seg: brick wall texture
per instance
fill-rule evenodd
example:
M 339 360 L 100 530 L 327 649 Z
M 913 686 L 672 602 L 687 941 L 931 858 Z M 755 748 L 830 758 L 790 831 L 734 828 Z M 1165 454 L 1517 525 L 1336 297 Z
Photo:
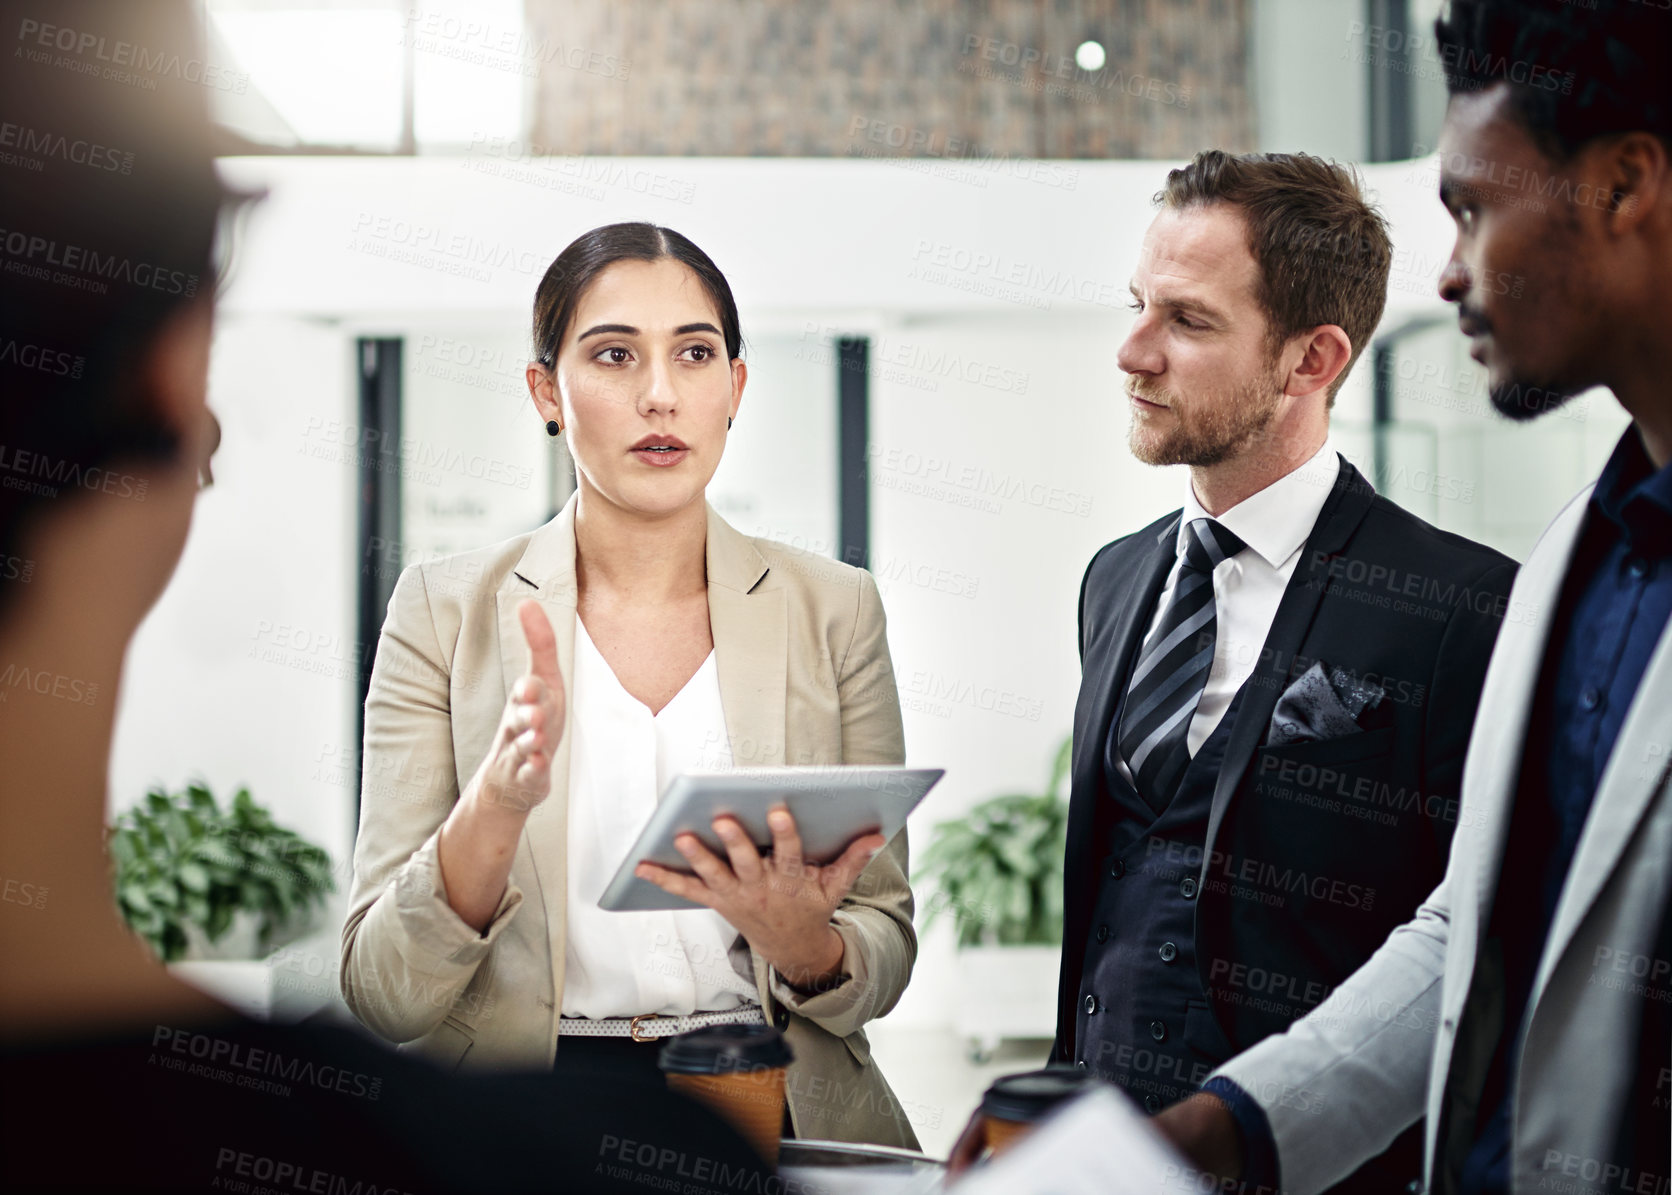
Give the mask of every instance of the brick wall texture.
M 526 0 L 527 36 L 539 59 L 530 137 L 545 152 L 552 154 L 972 158 L 1182 158 L 1201 148 L 1253 149 L 1255 127 L 1248 67 L 1249 0 L 828 0 Z M 1090 37 L 1106 47 L 1105 66 L 1089 73 L 1074 64 L 1075 47 Z

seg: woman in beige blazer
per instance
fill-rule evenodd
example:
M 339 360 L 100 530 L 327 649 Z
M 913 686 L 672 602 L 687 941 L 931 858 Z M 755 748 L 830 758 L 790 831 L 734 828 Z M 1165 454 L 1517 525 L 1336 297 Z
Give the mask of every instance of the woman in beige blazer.
M 362 808 L 340 970 L 344 996 L 357 1017 L 374 1031 L 450 1068 L 563 1069 L 574 1057 L 653 1070 L 657 1035 L 707 1020 L 763 1019 L 783 1030 L 793 1050 L 786 1117 L 795 1136 L 916 1147 L 910 1124 L 870 1057 L 862 1025 L 892 1009 L 909 978 L 916 952 L 904 830 L 889 843 L 869 834 L 824 868 L 801 863 L 793 825 L 776 824 L 774 850 L 759 853 L 727 819 L 715 822 L 729 857 L 719 858 L 685 835 L 695 878 L 644 866 L 643 875 L 715 911 L 731 942 L 720 968 L 733 1009 L 684 1019 L 634 1006 L 606 1019 L 564 1015 L 571 928 L 596 911 L 571 907 L 571 870 L 603 864 L 596 843 L 570 839 L 570 824 L 592 825 L 571 802 L 576 650 L 607 662 L 612 681 L 657 718 L 714 668 L 724 723 L 711 733 L 737 765 L 902 764 L 905 750 L 878 590 L 869 573 L 739 534 L 704 501 L 747 380 L 735 305 L 725 279 L 702 251 L 675 232 L 646 224 L 620 224 L 588 232 L 557 257 L 537 290 L 530 392 L 550 434 L 566 434 L 576 465 L 577 493 L 551 523 L 498 545 L 405 570 L 396 584 L 379 644 L 366 705 Z M 608 806 L 618 790 L 600 751 L 589 752 L 583 800 Z M 590 921 L 594 960 L 617 968 L 686 966 L 677 949 L 655 959 L 599 958 L 599 921 Z

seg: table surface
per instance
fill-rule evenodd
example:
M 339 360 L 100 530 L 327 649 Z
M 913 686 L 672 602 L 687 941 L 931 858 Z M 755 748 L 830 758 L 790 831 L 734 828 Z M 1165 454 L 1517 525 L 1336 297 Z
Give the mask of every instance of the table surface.
M 794 1139 L 782 1141 L 779 1160 L 779 1175 L 811 1184 L 830 1195 L 871 1192 L 883 1195 L 929 1195 L 943 1191 L 945 1179 L 945 1163 L 915 1151 L 849 1143 Z

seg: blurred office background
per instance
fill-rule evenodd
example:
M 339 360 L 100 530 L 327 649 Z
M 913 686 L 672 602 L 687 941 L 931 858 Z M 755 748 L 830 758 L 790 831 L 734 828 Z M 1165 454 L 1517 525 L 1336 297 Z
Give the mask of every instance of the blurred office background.
M 643 218 L 686 232 L 727 272 L 742 310 L 751 383 L 710 501 L 740 529 L 871 567 L 884 593 L 911 763 L 948 769 L 910 827 L 917 854 L 940 823 L 999 793 L 1040 791 L 1076 701 L 1075 606 L 1081 571 L 1097 547 L 1177 506 L 1186 476 L 1132 461 L 1116 350 L 1128 327 L 1127 282 L 1164 173 L 1199 149 L 1302 150 L 1356 163 L 1393 226 L 1396 251 L 1386 319 L 1334 409 L 1337 444 L 1387 495 L 1426 519 L 1524 557 L 1544 523 L 1604 460 L 1625 419 L 1603 394 L 1529 427 L 1499 421 L 1434 284 L 1452 243 L 1432 156 L 1445 96 L 1430 30 L 1438 0 L 837 0 L 821 4 L 742 0 L 207 0 L 228 177 L 269 193 L 239 224 L 215 341 L 210 394 L 225 435 L 179 574 L 136 641 L 125 682 L 112 786 L 114 814 L 153 786 L 201 776 L 221 795 L 245 784 L 279 819 L 330 851 L 339 890 L 317 933 L 288 948 L 253 1004 L 300 1012 L 331 1001 L 358 801 L 360 702 L 387 596 L 401 566 L 524 533 L 552 516 L 574 484 L 562 445 L 546 437 L 523 385 L 533 290 L 550 259 L 584 229 Z M 1032 1065 L 1047 1043 L 1009 1039 L 972 1057 L 950 922 L 926 932 L 911 990 L 870 1036 L 928 1150 L 943 1153 L 992 1073 Z M 1055 963 L 1032 967 L 1035 989 L 1054 991 Z

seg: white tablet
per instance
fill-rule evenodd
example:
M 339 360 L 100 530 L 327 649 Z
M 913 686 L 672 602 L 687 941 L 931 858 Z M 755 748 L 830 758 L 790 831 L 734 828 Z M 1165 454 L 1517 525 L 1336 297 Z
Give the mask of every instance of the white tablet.
M 901 767 L 764 767 L 683 773 L 672 780 L 660 798 L 657 808 L 598 902 L 602 909 L 620 911 L 701 908 L 633 874 L 638 863 L 647 861 L 692 875 L 687 859 L 674 847 L 675 836 L 689 831 L 723 859 L 727 853 L 710 823 L 721 814 L 732 815 L 762 850 L 772 844 L 766 814 L 779 805 L 786 806 L 795 820 L 806 860 L 819 865 L 835 860 L 854 839 L 875 831 L 890 839 L 904 826 L 908 814 L 944 774 L 944 769 L 916 769 Z

